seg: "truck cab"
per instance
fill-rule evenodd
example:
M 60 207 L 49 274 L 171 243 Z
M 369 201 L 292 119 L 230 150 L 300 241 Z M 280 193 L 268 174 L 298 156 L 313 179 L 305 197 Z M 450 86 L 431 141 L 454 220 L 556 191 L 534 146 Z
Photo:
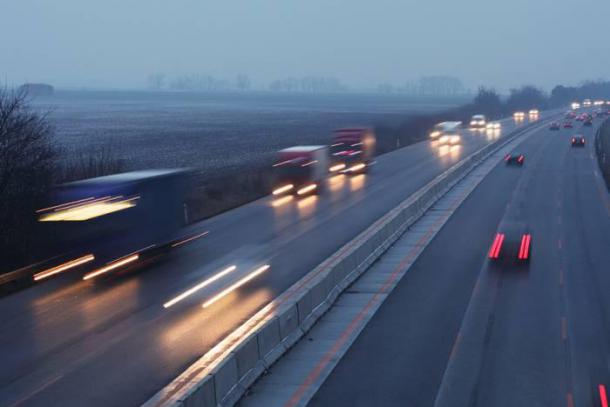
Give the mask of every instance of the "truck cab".
M 330 149 L 331 155 L 331 163 L 330 172 L 335 173 L 355 174 L 366 172 L 373 161 L 375 152 L 376 138 L 372 129 L 366 128 L 343 128 L 335 131 Z
M 278 161 L 273 165 L 274 173 L 274 187 L 272 193 L 275 196 L 290 194 L 303 195 L 317 193 L 321 189 L 322 183 L 328 174 L 329 162 L 329 154 L 327 146 L 312 145 L 314 146 L 297 146 L 284 149 L 278 152 Z

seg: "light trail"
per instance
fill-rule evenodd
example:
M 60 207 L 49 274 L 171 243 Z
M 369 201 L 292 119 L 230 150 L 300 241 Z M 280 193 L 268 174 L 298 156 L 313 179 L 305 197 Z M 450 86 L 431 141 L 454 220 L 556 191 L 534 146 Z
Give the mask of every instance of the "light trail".
M 39 281 L 73 268 L 78 266 L 89 262 L 95 259 L 94 255 L 89 254 L 79 258 L 69 261 L 57 266 L 43 271 L 35 274 L 33 277 L 34 281 Z
M 139 254 L 134 254 L 127 257 L 120 259 L 84 276 L 82 280 L 88 280 L 113 270 L 130 263 L 137 261 L 139 258 Z
M 202 304 L 202 308 L 206 308 L 224 297 L 245 284 L 255 278 L 269 269 L 271 267 L 268 265 L 264 265 L 243 278 L 214 296 Z
M 177 303 L 209 285 L 236 270 L 236 266 L 232 265 L 211 277 L 205 280 L 163 304 L 163 307 L 167 309 Z

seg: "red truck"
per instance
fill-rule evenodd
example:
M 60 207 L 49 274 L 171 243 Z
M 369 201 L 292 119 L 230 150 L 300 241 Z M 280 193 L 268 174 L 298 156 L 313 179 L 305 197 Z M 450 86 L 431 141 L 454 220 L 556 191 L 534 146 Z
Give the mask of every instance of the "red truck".
M 328 146 L 296 146 L 278 151 L 278 161 L 274 166 L 274 186 L 272 194 L 276 196 L 291 194 L 295 194 L 301 196 L 318 192 L 321 188 L 322 184 L 328 173 Z
M 330 148 L 331 152 L 331 166 L 329 170 L 332 173 L 349 173 L 353 174 L 366 172 L 373 161 L 375 150 L 376 138 L 372 129 L 366 128 L 345 128 L 334 131 L 333 141 Z

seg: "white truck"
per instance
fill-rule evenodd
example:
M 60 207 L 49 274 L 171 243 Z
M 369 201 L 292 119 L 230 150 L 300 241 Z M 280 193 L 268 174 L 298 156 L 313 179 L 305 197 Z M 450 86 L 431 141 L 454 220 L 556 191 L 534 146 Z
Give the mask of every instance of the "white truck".
M 313 145 L 307 146 L 295 146 L 278 151 L 278 159 L 277 163 L 273 165 L 274 169 L 274 185 L 272 193 L 275 196 L 294 194 L 301 196 L 316 193 L 321 189 L 322 183 L 328 174 L 329 166 L 329 152 L 327 146 Z

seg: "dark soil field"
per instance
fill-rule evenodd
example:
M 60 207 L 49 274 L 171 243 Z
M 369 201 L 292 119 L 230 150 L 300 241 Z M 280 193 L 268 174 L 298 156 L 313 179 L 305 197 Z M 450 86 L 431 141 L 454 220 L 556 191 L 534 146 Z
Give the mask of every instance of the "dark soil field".
M 396 125 L 412 114 L 443 110 L 463 103 L 464 99 L 426 99 L 395 95 L 372 95 L 350 94 L 328 95 L 278 94 L 263 93 L 225 94 L 59 91 L 54 96 L 34 99 L 31 104 L 36 108 L 49 113 L 49 117 L 56 130 L 57 142 L 64 150 L 63 158 L 67 160 L 102 148 L 111 150 L 127 170 L 149 168 L 192 167 L 204 173 L 215 176 L 269 164 L 275 151 L 289 146 L 301 144 L 328 144 L 331 130 L 346 126 Z

